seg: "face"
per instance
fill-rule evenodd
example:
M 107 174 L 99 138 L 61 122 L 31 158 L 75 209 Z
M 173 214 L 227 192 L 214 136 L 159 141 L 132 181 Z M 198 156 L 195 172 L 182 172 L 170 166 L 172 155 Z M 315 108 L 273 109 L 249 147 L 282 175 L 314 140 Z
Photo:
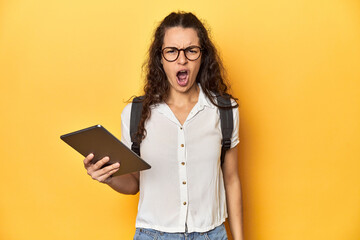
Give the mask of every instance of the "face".
M 174 61 L 170 62 L 165 59 L 163 55 L 161 61 L 168 80 L 170 84 L 170 88 L 171 90 L 170 94 L 174 91 L 181 93 L 186 93 L 192 90 L 196 89 L 196 78 L 200 68 L 201 62 L 201 56 L 197 59 L 193 61 L 186 58 L 184 51 L 180 51 L 178 58 Z M 162 49 L 172 47 L 179 49 L 185 49 L 189 47 L 194 46 L 200 47 L 199 39 L 196 30 L 192 28 L 173 27 L 166 30 L 163 43 Z M 195 54 L 190 50 L 187 52 L 187 56 L 191 58 L 191 54 Z

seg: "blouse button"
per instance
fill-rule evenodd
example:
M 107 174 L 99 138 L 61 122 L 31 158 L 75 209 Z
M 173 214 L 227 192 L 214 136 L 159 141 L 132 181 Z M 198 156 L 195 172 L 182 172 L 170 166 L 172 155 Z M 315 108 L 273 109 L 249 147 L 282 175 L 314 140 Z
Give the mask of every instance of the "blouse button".
M 186 181 L 184 181 L 181 183 L 185 185 L 186 183 Z
M 185 165 L 185 162 L 181 162 L 182 165 Z
M 181 147 L 184 147 L 184 144 L 181 144 Z
M 186 205 L 188 203 L 184 202 L 183 201 L 183 205 Z
M 180 127 L 180 131 L 181 130 L 184 128 Z

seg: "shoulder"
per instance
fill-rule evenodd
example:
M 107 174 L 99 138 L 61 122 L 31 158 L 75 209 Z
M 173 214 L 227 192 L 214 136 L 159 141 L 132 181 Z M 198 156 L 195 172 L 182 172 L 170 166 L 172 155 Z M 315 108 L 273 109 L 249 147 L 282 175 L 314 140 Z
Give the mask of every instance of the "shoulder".
M 129 116 L 131 112 L 132 104 L 133 103 L 128 103 L 124 108 L 122 111 L 121 116 L 122 117 Z
M 232 108 L 221 108 L 226 111 L 223 111 L 227 116 L 226 112 L 232 112 L 231 116 L 232 114 L 233 121 L 235 125 L 238 124 L 239 120 L 239 106 L 236 100 L 232 98 L 230 98 L 230 106 L 232 106 Z M 221 99 L 225 99 L 220 97 L 220 99 L 217 98 L 215 94 L 214 96 L 216 103 L 220 105 L 220 106 L 223 105 L 229 106 L 229 104 L 228 103 L 224 104 L 225 103 L 220 103 L 218 102 L 223 100 Z M 217 111 L 217 113 L 220 117 L 220 107 L 216 107 Z M 228 98 L 226 101 L 227 102 Z
M 225 106 L 227 107 L 232 106 L 232 108 L 231 108 L 235 114 L 238 112 L 238 108 L 239 106 L 237 102 L 234 98 L 230 97 L 230 106 L 228 102 L 229 98 L 227 97 L 222 97 L 212 92 L 211 91 L 211 96 L 214 102 L 220 106 Z M 217 108 L 217 111 L 219 111 L 219 108 L 222 108 L 215 105 L 209 100 L 209 104 Z M 226 108 L 228 109 L 230 108 Z
M 129 122 L 130 120 L 132 109 L 134 104 L 136 104 L 136 102 L 132 103 L 134 102 L 129 102 L 124 108 L 122 111 L 121 115 L 121 119 L 124 121 L 125 121 Z M 150 111 L 152 111 L 152 110 L 157 108 L 162 104 L 158 103 L 160 104 L 151 105 L 150 107 Z M 139 108 L 135 108 L 138 109 L 139 111 Z M 140 110 L 141 112 L 141 109 Z
M 132 107 L 132 103 L 128 103 L 124 108 L 122 111 L 121 116 L 121 120 L 122 124 L 123 124 L 129 127 L 130 125 L 131 111 Z
M 230 98 L 231 106 L 235 106 L 233 107 L 237 108 L 237 104 L 238 105 L 236 101 L 233 97 L 230 97 L 230 95 L 226 93 L 225 92 L 224 96 L 221 96 L 217 93 L 211 91 L 209 92 L 210 94 L 210 98 L 216 103 L 220 105 L 221 107 L 221 103 L 218 103 L 220 102 L 218 101 L 223 99 L 225 101 Z M 211 102 L 209 98 L 209 97 L 207 97 L 204 93 L 204 97 L 207 99 L 209 103 Z M 216 105 L 211 104 L 214 106 Z
M 121 116 L 126 116 L 131 114 L 131 112 L 133 104 L 141 103 L 144 97 L 145 96 L 136 96 L 138 97 L 134 97 L 131 101 L 131 102 L 128 103 L 123 110 Z

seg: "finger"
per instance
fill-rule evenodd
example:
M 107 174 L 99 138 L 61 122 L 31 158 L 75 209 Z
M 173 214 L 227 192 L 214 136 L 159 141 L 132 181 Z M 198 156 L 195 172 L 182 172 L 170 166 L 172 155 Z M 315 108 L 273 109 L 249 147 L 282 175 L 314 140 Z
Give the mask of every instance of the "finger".
M 95 171 L 99 169 L 111 159 L 107 156 L 105 156 L 105 157 L 96 162 L 93 166 L 93 168 Z
M 98 180 L 99 176 L 100 178 L 101 176 L 106 174 L 110 171 L 114 169 L 119 169 L 120 164 L 118 163 L 114 163 L 116 164 L 113 164 L 109 166 L 105 167 L 101 169 L 95 170 L 90 169 L 88 172 L 88 173 L 93 179 Z
M 120 165 L 120 164 L 121 163 L 117 162 L 111 165 L 98 170 L 99 174 L 99 175 L 103 175 L 108 173 L 110 171 L 114 169 L 119 169 Z
M 105 156 L 107 157 L 105 157 L 98 161 L 94 164 L 90 164 L 86 166 L 87 171 L 88 175 L 90 175 L 94 180 L 97 176 L 102 175 L 96 172 L 104 165 L 104 164 L 110 160 L 109 157 Z
M 115 168 L 117 169 L 114 169 L 99 177 L 98 180 L 99 182 L 106 183 L 110 180 L 112 174 L 113 174 L 119 170 L 119 168 Z
M 84 163 L 85 167 L 89 166 L 90 161 L 93 159 L 94 155 L 95 154 L 91 153 L 84 159 Z

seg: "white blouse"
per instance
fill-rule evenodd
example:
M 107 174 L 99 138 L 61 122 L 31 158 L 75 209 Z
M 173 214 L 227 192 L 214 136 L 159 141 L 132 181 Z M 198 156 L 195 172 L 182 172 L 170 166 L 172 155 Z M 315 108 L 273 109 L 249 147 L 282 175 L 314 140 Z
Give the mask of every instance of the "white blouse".
M 227 217 L 226 200 L 222 171 L 220 165 L 221 144 L 222 136 L 220 124 L 219 111 L 205 95 L 199 85 L 200 89 L 198 101 L 182 126 L 166 103 L 162 103 L 152 107 L 150 119 L 146 122 L 145 127 L 147 131 L 146 137 L 141 144 L 141 157 L 151 165 L 151 169 L 140 172 L 140 193 L 136 223 L 136 228 L 150 228 L 165 232 L 185 232 L 187 227 L 187 232 L 203 232 L 208 231 L 222 224 Z M 122 136 L 121 141 L 131 148 L 131 143 L 129 131 L 130 122 L 131 102 L 124 109 L 121 116 L 122 122 Z M 239 125 L 239 115 L 238 108 L 233 109 L 234 128 L 231 141 L 231 149 L 239 143 L 238 133 Z

